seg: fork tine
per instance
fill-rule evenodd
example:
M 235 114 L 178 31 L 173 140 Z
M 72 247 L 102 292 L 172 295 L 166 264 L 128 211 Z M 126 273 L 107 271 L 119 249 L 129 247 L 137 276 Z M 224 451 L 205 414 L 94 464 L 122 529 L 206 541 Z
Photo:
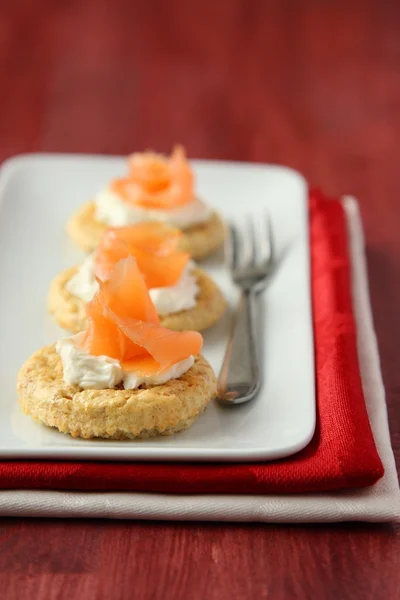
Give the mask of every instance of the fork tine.
M 257 245 L 255 229 L 254 225 L 254 221 L 251 215 L 248 215 L 247 220 L 247 225 L 245 235 L 246 244 L 245 242 L 246 254 L 247 254 L 246 261 L 247 265 L 254 265 L 257 259 Z
M 229 223 L 228 228 L 228 235 L 226 236 L 224 250 L 226 264 L 232 269 L 238 265 L 238 256 L 239 252 L 238 247 L 238 237 L 236 229 L 233 223 Z
M 273 247 L 272 232 L 271 219 L 267 213 L 262 221 L 262 224 L 260 228 L 259 245 L 259 257 L 261 262 L 264 263 L 271 262 L 273 258 Z
M 225 242 L 225 262 L 232 270 L 239 269 L 243 269 L 260 268 L 268 265 L 273 260 L 273 245 L 271 221 L 267 213 L 264 218 L 260 218 L 255 220 L 249 214 L 244 220 L 244 225 L 232 222 L 228 226 L 228 235 Z
M 244 268 L 250 268 L 254 263 L 256 255 L 255 238 L 254 226 L 250 216 L 244 219 L 245 224 L 239 223 L 233 227 L 235 233 L 236 249 L 236 258 L 234 266 Z

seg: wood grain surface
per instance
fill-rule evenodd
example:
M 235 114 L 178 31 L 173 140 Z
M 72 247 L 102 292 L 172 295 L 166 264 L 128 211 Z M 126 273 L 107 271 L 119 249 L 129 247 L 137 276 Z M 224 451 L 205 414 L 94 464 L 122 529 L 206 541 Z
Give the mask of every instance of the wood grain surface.
M 371 295 L 388 401 L 392 440 L 398 463 L 400 459 L 400 379 L 399 356 L 400 324 L 400 4 L 396 1 L 343 0 L 261 1 L 120 0 L 0 0 L 0 160 L 21 152 L 60 151 L 122 154 L 149 147 L 166 152 L 176 140 L 185 144 L 191 156 L 285 163 L 303 172 L 312 185 L 320 185 L 330 194 L 353 193 L 360 198 L 367 237 Z M 397 600 L 400 596 L 400 531 L 398 526 L 345 525 L 313 526 L 220 525 L 216 524 L 3 519 L 0 524 L 0 596 L 5 598 L 184 599 L 374 599 Z

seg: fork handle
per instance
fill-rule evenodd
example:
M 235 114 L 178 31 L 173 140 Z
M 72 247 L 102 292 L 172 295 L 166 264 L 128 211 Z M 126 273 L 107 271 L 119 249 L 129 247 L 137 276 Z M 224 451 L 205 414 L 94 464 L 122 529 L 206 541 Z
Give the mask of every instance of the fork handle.
M 261 384 L 258 351 L 257 346 L 255 320 L 256 294 L 252 289 L 242 291 L 232 327 L 231 333 L 218 382 L 218 401 L 223 404 L 237 404 L 246 402 L 252 399 L 258 392 Z

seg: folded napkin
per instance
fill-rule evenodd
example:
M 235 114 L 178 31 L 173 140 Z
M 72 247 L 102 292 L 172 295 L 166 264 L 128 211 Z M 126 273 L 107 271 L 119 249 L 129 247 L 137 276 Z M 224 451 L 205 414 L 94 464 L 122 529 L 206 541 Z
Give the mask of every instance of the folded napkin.
M 346 197 L 344 204 L 348 225 L 352 273 L 352 295 L 357 328 L 357 340 L 359 360 L 366 405 L 375 441 L 385 469 L 383 477 L 374 485 L 365 488 L 317 493 L 253 495 L 213 494 L 174 494 L 127 492 L 97 492 L 33 490 L 14 490 L 0 491 L 0 516 L 69 517 L 166 520 L 171 519 L 188 520 L 292 523 L 354 521 L 369 521 L 380 522 L 393 520 L 400 517 L 400 493 L 395 464 L 390 441 L 383 384 L 380 370 L 379 359 L 369 300 L 362 228 L 356 201 Z
M 144 492 L 166 492 L 176 494 L 287 494 L 333 490 L 371 486 L 382 477 L 384 470 L 376 448 L 369 421 L 363 393 L 357 350 L 357 335 L 352 302 L 350 265 L 346 219 L 342 204 L 338 201 L 327 199 L 318 190 L 310 194 L 310 227 L 317 396 L 317 428 L 311 443 L 301 452 L 291 457 L 273 462 L 244 464 L 152 463 L 11 461 L 0 462 L 0 489 L 129 490 Z

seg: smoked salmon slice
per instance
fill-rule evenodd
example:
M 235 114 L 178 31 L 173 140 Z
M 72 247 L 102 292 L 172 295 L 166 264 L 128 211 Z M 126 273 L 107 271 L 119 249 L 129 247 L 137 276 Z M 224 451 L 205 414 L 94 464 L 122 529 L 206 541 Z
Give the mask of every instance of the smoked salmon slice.
M 88 327 L 84 333 L 80 343 L 80 346 L 92 355 L 99 356 L 104 355 L 116 359 L 125 353 L 125 336 L 119 329 L 116 323 L 107 317 L 105 313 L 103 304 L 99 294 L 96 294 L 90 303 L 86 307 L 86 313 L 88 320 Z
M 145 221 L 147 222 L 140 222 L 134 225 L 107 229 L 102 238 L 102 243 L 106 246 L 113 245 L 115 238 L 129 245 L 133 245 L 149 252 L 155 252 L 159 254 L 168 253 L 169 251 L 176 250 L 179 240 L 182 236 L 182 232 L 178 229 L 169 225 L 159 222 Z
M 178 145 L 174 147 L 170 158 L 151 152 L 135 153 L 128 158 L 129 173 L 127 177 L 117 179 L 112 182 L 111 187 L 126 203 L 156 210 L 169 210 L 183 206 L 193 200 L 194 180 L 193 173 L 187 160 L 184 148 Z
M 152 302 L 144 279 L 133 256 L 128 256 L 117 263 L 106 281 L 99 280 L 99 290 L 86 308 L 87 317 L 89 324 L 80 341 L 79 346 L 92 355 L 105 355 L 119 360 L 125 370 L 131 370 L 143 375 L 152 375 L 160 373 L 168 369 L 173 365 L 191 356 L 195 356 L 201 352 L 203 338 L 197 331 L 173 332 L 160 326 L 156 310 Z
M 157 325 L 159 324 L 159 318 L 155 307 L 150 298 L 146 284 L 143 276 L 140 272 L 137 264 L 133 257 L 130 256 L 124 260 L 119 261 L 115 266 L 108 281 L 100 288 L 100 295 L 108 311 L 116 315 L 121 319 L 135 319 Z
M 189 254 L 176 249 L 182 234 L 179 230 L 160 223 L 150 223 L 146 222 L 124 227 L 108 229 L 104 234 L 95 255 L 95 276 L 102 281 L 106 280 L 117 262 L 130 255 L 135 257 L 139 269 L 143 275 L 148 288 L 154 288 L 176 285 L 189 261 Z
M 137 346 L 144 348 L 152 358 L 156 365 L 160 365 L 162 371 L 192 355 L 195 356 L 200 353 L 202 346 L 202 336 L 197 332 L 192 331 L 178 332 L 174 332 L 165 328 L 142 322 L 120 319 L 119 325 L 124 334 Z M 126 359 L 122 362 L 125 370 L 138 369 L 138 361 Z

